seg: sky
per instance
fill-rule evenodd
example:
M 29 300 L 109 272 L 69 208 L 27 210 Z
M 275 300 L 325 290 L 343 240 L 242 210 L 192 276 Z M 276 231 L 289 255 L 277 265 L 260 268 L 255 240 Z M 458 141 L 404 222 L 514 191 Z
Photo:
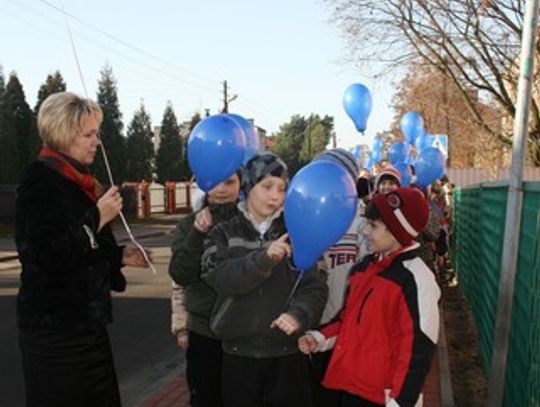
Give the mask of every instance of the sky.
M 343 63 L 347 53 L 346 44 L 337 27 L 329 22 L 330 10 L 321 0 L 270 1 L 256 0 L 156 0 L 152 2 L 117 0 L 70 1 L 44 0 L 0 0 L 0 61 L 6 78 L 11 71 L 16 71 L 31 107 L 35 104 L 37 92 L 48 74 L 60 69 L 70 91 L 85 95 L 70 40 L 70 31 L 89 98 L 95 99 L 100 71 L 106 64 L 110 64 L 117 82 L 120 106 L 126 127 L 142 101 L 151 116 L 153 125 L 159 125 L 167 102 L 171 101 L 179 121 L 187 120 L 196 112 L 209 108 L 213 115 L 223 106 L 222 80 L 228 81 L 230 95 L 239 95 L 229 106 L 230 112 L 254 119 L 256 124 L 271 133 L 275 132 L 295 114 L 307 116 L 312 113 L 334 116 L 338 147 L 351 148 L 358 144 L 370 144 L 375 133 L 388 129 L 394 114 L 390 106 L 394 90 L 390 79 L 375 79 L 378 70 L 362 69 Z M 373 97 L 373 107 L 365 136 L 360 135 L 342 108 L 342 98 L 345 90 L 351 83 L 363 83 L 370 89 Z

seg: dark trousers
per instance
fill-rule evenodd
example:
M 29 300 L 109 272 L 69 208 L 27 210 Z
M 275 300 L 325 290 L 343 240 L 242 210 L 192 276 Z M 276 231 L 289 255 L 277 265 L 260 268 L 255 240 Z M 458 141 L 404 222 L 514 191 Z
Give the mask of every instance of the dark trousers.
M 27 328 L 20 330 L 19 343 L 21 351 L 26 393 L 26 407 L 120 407 L 121 405 L 117 381 L 109 339 L 105 328 L 87 329 L 60 329 L 52 330 Z
M 224 406 L 229 407 L 312 407 L 311 399 L 309 369 L 307 357 L 299 353 L 285 356 L 269 358 L 258 358 L 237 356 L 224 353 L 223 358 L 223 370 L 222 385 Z
M 189 345 L 186 354 L 187 365 L 186 370 L 187 381 L 190 392 L 190 404 L 194 407 L 222 407 L 221 389 L 222 349 L 220 341 L 189 331 Z
M 378 404 L 354 395 L 344 392 L 343 394 L 341 407 L 384 407 L 384 404 Z
M 328 352 L 314 353 L 311 358 L 312 368 L 312 380 L 313 402 L 314 407 L 340 407 L 341 405 L 342 392 L 341 391 L 325 388 L 320 384 L 323 379 L 331 357 L 333 352 L 329 351 Z

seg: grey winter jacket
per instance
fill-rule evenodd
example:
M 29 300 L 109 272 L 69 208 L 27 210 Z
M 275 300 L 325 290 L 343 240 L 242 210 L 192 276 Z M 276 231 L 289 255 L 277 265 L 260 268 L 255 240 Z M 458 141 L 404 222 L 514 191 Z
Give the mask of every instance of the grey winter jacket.
M 265 234 L 261 235 L 241 212 L 229 221 L 221 223 L 212 229 L 204 243 L 205 250 L 202 258 L 203 278 L 217 293 L 217 299 L 211 316 L 210 325 L 217 337 L 222 340 L 223 348 L 226 353 L 259 358 L 282 356 L 298 352 L 297 343 L 298 336 L 309 329 L 317 327 L 328 295 L 327 287 L 323 279 L 315 269 L 305 271 L 293 295 L 289 297 L 299 273 L 292 267 L 286 258 L 275 266 L 266 251 L 270 244 L 286 232 L 282 216 L 274 220 Z M 277 328 L 271 329 L 270 324 L 283 312 L 290 313 L 300 324 L 302 328 L 294 335 L 288 336 Z
M 209 318 L 216 296 L 214 290 L 205 282 L 201 279 L 201 257 L 203 253 L 203 242 L 206 235 L 194 228 L 193 224 L 196 212 L 182 219 L 178 224 L 173 234 L 171 250 L 172 254 L 171 261 L 169 265 L 169 273 L 174 282 L 185 289 L 183 305 L 188 313 L 188 329 L 202 335 L 214 338 L 215 336 L 209 327 Z M 210 211 L 214 225 L 224 220 L 228 220 L 237 213 L 236 204 L 210 205 Z

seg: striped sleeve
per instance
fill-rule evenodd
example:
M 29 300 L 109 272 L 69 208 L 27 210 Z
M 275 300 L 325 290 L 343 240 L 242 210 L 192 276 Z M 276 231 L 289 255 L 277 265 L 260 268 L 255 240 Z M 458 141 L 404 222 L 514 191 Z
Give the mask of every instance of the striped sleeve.
M 397 317 L 399 337 L 399 355 L 398 364 L 394 374 L 390 396 L 391 406 L 414 406 L 418 399 L 426 377 L 430 368 L 432 355 L 437 342 L 439 330 L 439 318 L 438 301 L 440 297 L 440 290 L 432 273 L 419 258 L 410 261 L 406 266 L 411 271 L 412 277 L 406 280 L 402 287 L 402 294 Z

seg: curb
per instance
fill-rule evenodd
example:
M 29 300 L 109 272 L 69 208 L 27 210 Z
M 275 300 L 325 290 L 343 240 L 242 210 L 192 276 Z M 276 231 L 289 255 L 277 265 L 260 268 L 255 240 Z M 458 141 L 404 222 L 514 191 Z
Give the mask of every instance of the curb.
M 443 307 L 442 302 L 439 304 L 440 322 L 440 329 L 439 342 L 437 346 L 437 352 L 439 367 L 440 395 L 441 395 L 441 407 L 455 407 L 453 393 L 449 363 L 448 350 L 446 339 L 445 326 L 443 315 Z

